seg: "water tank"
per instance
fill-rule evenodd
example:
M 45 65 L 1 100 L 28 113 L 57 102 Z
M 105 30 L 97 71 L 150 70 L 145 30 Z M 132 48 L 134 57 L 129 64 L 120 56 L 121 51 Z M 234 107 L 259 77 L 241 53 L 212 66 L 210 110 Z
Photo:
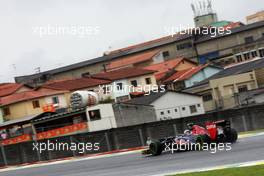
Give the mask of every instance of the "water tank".
M 71 106 L 73 109 L 80 108 L 88 106 L 90 106 L 98 104 L 98 97 L 97 93 L 90 91 L 76 91 L 72 93 L 70 98 L 70 102 Z

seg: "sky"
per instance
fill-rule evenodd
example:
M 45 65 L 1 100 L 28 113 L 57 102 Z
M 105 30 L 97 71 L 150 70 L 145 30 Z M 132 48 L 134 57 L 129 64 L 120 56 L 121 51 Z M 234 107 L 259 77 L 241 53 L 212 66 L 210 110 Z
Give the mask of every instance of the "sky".
M 183 27 L 193 27 L 193 13 L 190 5 L 196 0 L 0 0 L 0 19 L 1 23 L 0 34 L 0 56 L 1 60 L 0 79 L 0 83 L 5 82 L 14 82 L 13 77 L 25 75 L 47 70 L 102 56 L 105 51 L 113 50 L 168 35 L 166 28 L 171 27 L 178 28 Z M 212 0 L 212 4 L 213 10 L 217 12 L 219 20 L 237 21 L 246 22 L 245 17 L 263 9 L 259 0 Z

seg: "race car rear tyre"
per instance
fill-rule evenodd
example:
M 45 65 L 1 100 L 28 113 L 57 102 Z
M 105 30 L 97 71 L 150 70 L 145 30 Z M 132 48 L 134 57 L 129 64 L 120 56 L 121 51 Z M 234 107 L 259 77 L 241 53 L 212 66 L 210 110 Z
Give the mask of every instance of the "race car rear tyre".
M 152 142 L 149 147 L 150 152 L 153 156 L 157 156 L 161 154 L 163 149 L 162 148 L 162 144 L 158 141 L 154 141 L 156 142 Z
M 232 128 L 230 130 L 226 132 L 226 142 L 233 143 L 235 143 L 237 141 L 238 135 L 236 130 Z
M 196 140 L 196 144 L 200 144 L 198 145 L 196 145 L 196 150 L 202 150 L 204 142 L 205 137 L 202 135 L 201 135 L 197 137 Z

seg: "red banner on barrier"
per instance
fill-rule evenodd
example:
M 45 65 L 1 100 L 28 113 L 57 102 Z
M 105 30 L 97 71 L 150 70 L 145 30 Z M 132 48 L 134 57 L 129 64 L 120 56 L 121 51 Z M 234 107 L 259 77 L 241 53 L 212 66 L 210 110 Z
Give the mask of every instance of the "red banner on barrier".
M 1 140 L 2 145 L 9 145 L 18 143 L 23 142 L 30 141 L 32 139 L 30 135 L 28 134 L 24 134 L 26 135 L 23 135 L 16 137 L 8 139 L 6 139 L 2 141 Z
M 63 135 L 71 133 L 78 131 L 84 130 L 88 128 L 87 122 L 81 122 L 83 123 L 74 124 L 69 126 L 61 127 L 63 128 L 58 128 L 56 129 L 43 132 L 37 134 L 37 140 L 45 139 L 54 137 Z

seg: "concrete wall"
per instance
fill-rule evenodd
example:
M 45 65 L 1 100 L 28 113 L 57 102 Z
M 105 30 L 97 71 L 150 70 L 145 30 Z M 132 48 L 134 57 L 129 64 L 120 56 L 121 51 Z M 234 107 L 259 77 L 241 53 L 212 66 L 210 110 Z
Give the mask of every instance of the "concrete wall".
M 117 126 L 117 127 L 121 127 L 134 125 L 147 123 L 156 121 L 157 118 L 156 117 L 154 108 L 151 106 L 141 106 L 125 104 L 114 104 L 113 106 L 116 120 Z

